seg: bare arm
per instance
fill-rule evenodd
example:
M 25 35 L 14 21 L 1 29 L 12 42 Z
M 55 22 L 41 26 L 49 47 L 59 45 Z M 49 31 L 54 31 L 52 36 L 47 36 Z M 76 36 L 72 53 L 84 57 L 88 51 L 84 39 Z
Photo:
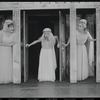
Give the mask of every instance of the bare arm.
M 39 42 L 41 42 L 42 38 L 41 36 L 38 40 L 36 40 L 29 44 L 26 44 L 26 47 L 29 47 L 38 43 Z
M 96 41 L 96 39 L 93 39 L 89 32 L 88 33 L 88 40 L 91 41 Z
M 55 36 L 55 38 L 57 42 L 58 43 L 59 43 L 58 36 Z
M 67 44 L 63 43 L 61 43 L 65 46 L 64 47 L 68 46 L 70 42 L 70 38 L 69 37 Z
M 68 46 L 70 42 L 70 38 L 69 38 L 67 43 L 66 46 Z
M 96 41 L 96 39 L 89 39 L 89 41 Z

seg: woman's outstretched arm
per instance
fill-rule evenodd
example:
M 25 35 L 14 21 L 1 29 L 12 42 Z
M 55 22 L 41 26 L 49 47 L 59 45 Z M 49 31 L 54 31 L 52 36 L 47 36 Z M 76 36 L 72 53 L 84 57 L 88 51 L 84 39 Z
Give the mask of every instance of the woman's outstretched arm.
M 96 39 L 92 39 L 94 38 L 90 39 L 88 40 L 90 41 L 96 41 Z
M 39 42 L 41 42 L 42 38 L 41 36 L 38 40 L 36 40 L 29 44 L 26 44 L 26 47 L 29 47 L 38 43 Z
M 96 39 L 93 39 L 89 32 L 88 33 L 88 40 L 91 41 L 96 41 Z
M 55 36 L 55 38 L 57 42 L 58 43 L 59 43 L 58 36 Z
M 69 37 L 67 44 L 63 43 L 61 43 L 65 46 L 64 47 L 68 46 L 70 42 L 70 38 Z

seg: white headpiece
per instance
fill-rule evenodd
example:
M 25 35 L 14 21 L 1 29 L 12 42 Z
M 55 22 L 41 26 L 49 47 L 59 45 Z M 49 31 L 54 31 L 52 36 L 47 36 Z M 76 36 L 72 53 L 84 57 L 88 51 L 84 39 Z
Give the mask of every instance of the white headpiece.
M 50 32 L 49 33 L 49 40 L 52 44 L 53 43 L 55 42 L 54 35 L 53 36 L 52 32 L 50 28 L 46 28 L 42 30 L 44 31 L 42 32 Z M 42 37 L 44 37 L 44 33 L 43 34 Z
M 7 20 L 4 22 L 3 29 L 4 31 L 8 32 L 9 30 L 8 25 L 13 24 L 13 21 L 11 20 Z
M 51 29 L 50 28 L 46 28 L 42 31 L 44 32 L 48 31 L 51 32 Z

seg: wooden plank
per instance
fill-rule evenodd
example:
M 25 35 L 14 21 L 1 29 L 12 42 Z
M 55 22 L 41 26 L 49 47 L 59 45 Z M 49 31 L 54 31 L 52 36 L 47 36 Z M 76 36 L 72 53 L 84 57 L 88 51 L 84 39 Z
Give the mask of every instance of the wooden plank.
M 61 77 L 60 75 L 60 81 L 64 80 L 66 77 L 66 73 L 65 75 L 66 70 L 65 72 L 66 66 L 66 50 L 63 46 L 62 48 L 62 42 L 65 43 L 65 21 L 66 23 L 65 19 L 65 15 L 60 11 L 59 12 L 59 29 L 60 43 L 60 53 L 59 51 L 60 55 L 60 73 Z
M 15 26 L 15 33 L 16 41 L 16 45 L 14 45 L 13 50 L 13 83 L 21 83 L 21 49 L 20 45 L 21 47 L 20 36 L 21 38 L 20 34 L 21 36 L 20 31 L 20 10 L 13 10 L 13 18 Z
M 66 48 L 62 47 L 61 50 L 62 48 L 62 80 L 66 79 Z M 61 30 L 62 32 L 61 33 L 62 37 L 61 41 L 64 43 L 66 43 L 65 40 L 65 29 L 66 25 L 65 27 L 66 18 L 65 20 L 65 16 L 62 12 L 62 22 L 61 20 L 62 24 Z
M 28 78 L 28 48 L 27 50 L 26 45 L 28 41 L 28 35 L 27 30 L 28 32 L 27 27 L 28 29 L 27 22 L 27 16 L 24 10 L 23 15 L 23 29 L 24 43 L 24 82 L 26 82 Z
M 26 10 L 34 9 L 38 9 L 36 10 L 41 9 L 47 9 L 45 10 L 50 9 L 66 9 L 64 8 L 69 9 L 70 9 L 71 5 L 70 7 L 71 3 L 73 3 L 76 9 L 77 8 L 81 8 L 79 9 L 84 8 L 95 8 L 100 6 L 100 2 L 4 2 L 0 2 L 0 10 L 10 10 L 17 9 L 24 10 L 28 9 Z
M 77 62 L 77 58 L 76 55 L 77 57 L 76 52 L 76 33 L 75 35 L 76 31 L 76 9 L 75 9 L 73 4 L 71 5 L 70 14 L 70 82 L 72 83 L 76 83 L 77 81 L 77 64 L 76 66 Z
M 85 100 L 95 100 L 92 98 L 84 98 L 86 99 L 82 99 Z
M 24 59 L 23 57 L 24 61 L 24 82 L 26 82 L 27 78 L 27 74 L 26 73 L 27 69 L 26 66 L 26 46 L 25 48 L 26 40 L 26 15 L 24 14 L 26 14 L 24 10 L 23 15 L 23 31 L 24 43 Z
M 68 79 L 70 75 L 69 76 L 70 70 L 70 46 L 69 44 L 66 48 L 66 69 L 67 79 Z M 65 40 L 68 41 L 70 32 L 70 23 L 69 20 L 70 22 L 69 18 L 70 20 L 70 15 L 68 14 L 66 14 L 66 27 Z
M 100 82 L 100 8 L 96 8 L 96 33 L 97 31 L 96 36 L 96 40 L 97 38 L 96 45 L 96 82 Z
M 59 11 L 59 39 L 60 43 L 59 54 L 59 66 L 60 68 L 59 69 L 60 81 L 62 81 L 62 67 L 61 69 L 62 65 L 62 60 L 61 56 L 62 56 L 61 43 L 62 38 L 61 35 L 61 31 L 62 33 L 61 29 L 62 25 L 61 27 L 61 11 Z

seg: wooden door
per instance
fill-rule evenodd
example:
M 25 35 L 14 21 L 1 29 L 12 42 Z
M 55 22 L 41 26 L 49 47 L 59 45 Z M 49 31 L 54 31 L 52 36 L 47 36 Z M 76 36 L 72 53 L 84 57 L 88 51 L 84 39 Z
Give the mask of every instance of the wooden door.
M 60 55 L 59 59 L 59 63 L 60 67 L 59 65 L 60 69 L 59 67 L 60 71 L 59 70 L 60 74 L 60 81 L 62 81 L 65 77 L 66 73 L 65 75 L 66 69 L 65 71 L 66 65 L 66 50 L 62 45 L 62 43 L 65 43 L 65 26 L 66 18 L 64 17 L 66 17 L 60 10 L 59 13 L 59 38 L 60 44 L 59 53 Z
M 26 48 L 26 44 L 28 43 L 28 32 L 27 34 L 28 30 L 27 31 L 28 28 L 27 23 L 28 25 L 27 20 L 27 15 L 25 11 L 23 13 L 23 29 L 24 43 L 24 82 L 26 82 L 28 78 L 28 48 Z

